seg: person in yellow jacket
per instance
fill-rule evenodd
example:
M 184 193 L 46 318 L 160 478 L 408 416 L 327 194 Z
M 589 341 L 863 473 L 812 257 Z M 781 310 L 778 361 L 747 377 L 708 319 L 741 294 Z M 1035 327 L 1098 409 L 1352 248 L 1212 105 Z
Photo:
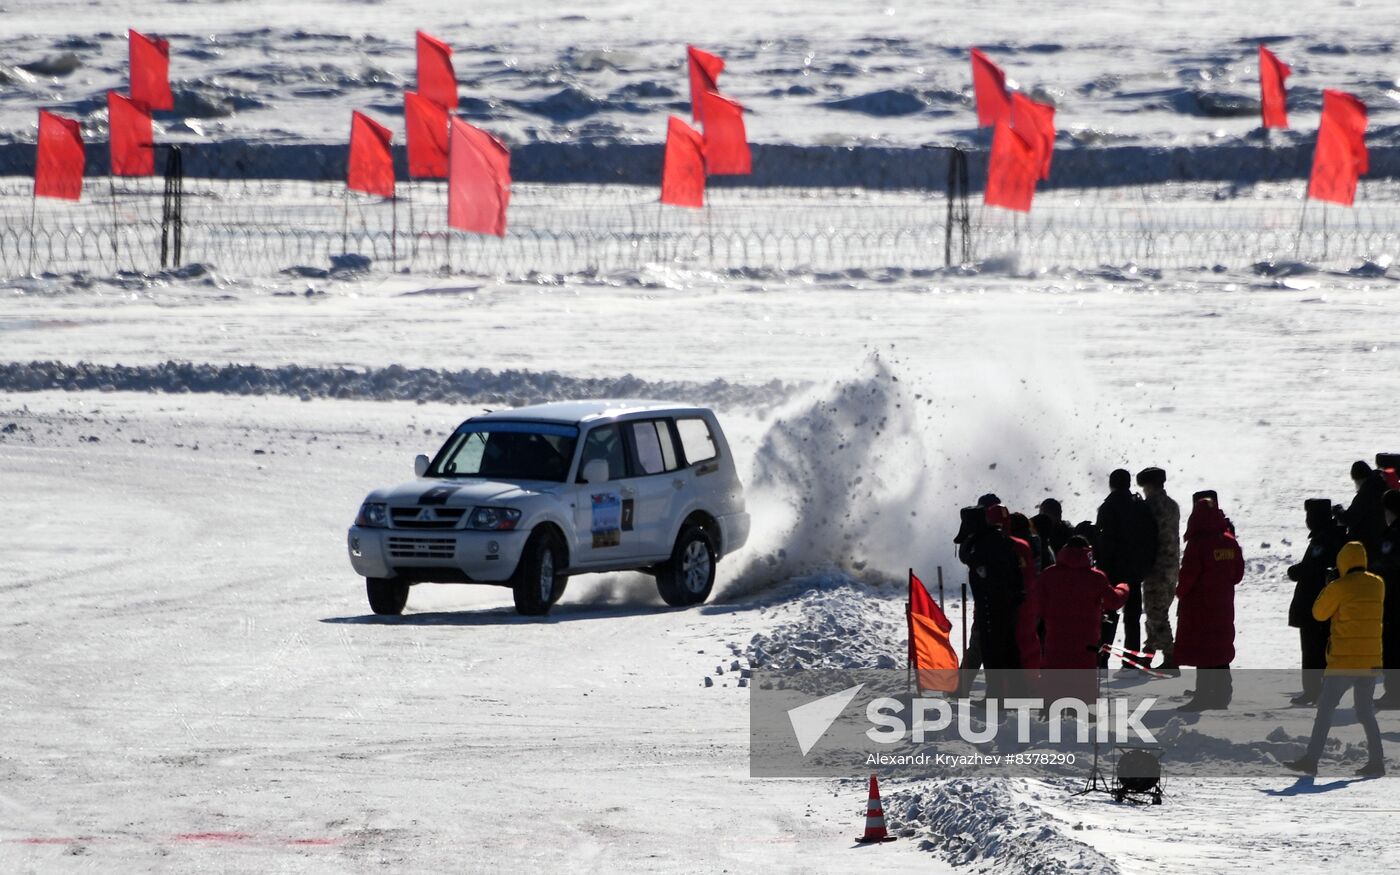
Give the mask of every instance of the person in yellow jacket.
M 1337 567 L 1342 576 L 1327 585 L 1314 603 L 1312 611 L 1315 620 L 1332 622 L 1327 650 L 1327 665 L 1310 742 L 1304 757 L 1286 764 L 1291 769 L 1309 774 L 1316 774 L 1319 759 L 1330 730 L 1334 711 L 1347 688 L 1352 690 L 1355 714 L 1365 733 L 1369 761 L 1357 774 L 1366 777 L 1377 777 L 1385 774 L 1384 756 L 1373 701 L 1377 677 L 1383 660 L 1382 637 L 1385 585 L 1382 578 L 1367 571 L 1367 551 L 1361 542 L 1352 541 L 1342 547 L 1337 557 Z

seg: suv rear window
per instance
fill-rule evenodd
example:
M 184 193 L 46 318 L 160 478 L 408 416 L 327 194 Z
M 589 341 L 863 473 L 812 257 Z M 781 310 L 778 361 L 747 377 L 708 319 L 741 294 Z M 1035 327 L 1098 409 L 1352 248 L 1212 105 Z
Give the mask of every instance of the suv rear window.
M 676 470 L 679 466 L 669 424 L 664 420 L 633 421 L 630 425 L 637 461 L 643 475 L 650 475 Z
M 717 450 L 707 422 L 701 418 L 678 418 L 675 422 L 687 464 L 694 464 L 717 458 Z

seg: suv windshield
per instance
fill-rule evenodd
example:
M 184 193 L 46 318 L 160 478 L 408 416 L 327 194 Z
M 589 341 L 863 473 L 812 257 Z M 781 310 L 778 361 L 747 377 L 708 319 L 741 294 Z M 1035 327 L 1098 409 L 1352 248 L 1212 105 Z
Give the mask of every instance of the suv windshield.
M 579 431 L 575 426 L 540 422 L 483 421 L 465 424 L 452 435 L 433 461 L 426 473 L 428 477 L 470 477 L 509 480 L 528 480 L 562 482 L 567 478 Z

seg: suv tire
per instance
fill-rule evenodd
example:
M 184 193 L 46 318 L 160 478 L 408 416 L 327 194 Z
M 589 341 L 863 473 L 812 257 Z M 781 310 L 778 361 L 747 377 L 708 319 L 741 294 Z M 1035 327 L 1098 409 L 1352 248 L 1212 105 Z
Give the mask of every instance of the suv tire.
M 366 590 L 369 604 L 374 614 L 381 615 L 401 615 L 405 607 L 409 590 L 409 583 L 393 579 L 377 578 L 366 578 Z
M 511 581 L 514 602 L 517 613 L 524 616 L 545 616 L 563 594 L 568 577 L 560 572 L 564 564 L 564 551 L 559 539 L 550 529 L 536 529 L 527 541 Z
M 659 595 L 668 605 L 679 607 L 703 603 L 710 596 L 715 580 L 716 552 L 712 539 L 701 527 L 687 524 L 678 535 L 670 560 L 658 566 L 656 576 Z

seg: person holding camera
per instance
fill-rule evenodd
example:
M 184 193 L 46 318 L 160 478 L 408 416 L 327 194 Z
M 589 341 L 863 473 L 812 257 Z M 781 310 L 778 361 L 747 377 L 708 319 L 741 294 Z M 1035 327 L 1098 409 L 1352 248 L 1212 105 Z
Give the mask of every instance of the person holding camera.
M 1157 547 L 1157 531 L 1151 512 L 1141 498 L 1130 491 L 1131 475 L 1126 469 L 1116 469 L 1109 475 L 1110 492 L 1098 509 L 1097 520 L 1098 535 L 1094 554 L 1097 566 L 1114 583 L 1127 583 L 1130 593 L 1124 608 L 1124 645 L 1127 650 L 1138 651 L 1141 646 L 1142 585 L 1144 576 L 1153 568 Z M 1113 645 L 1120 617 L 1115 610 L 1104 613 L 1101 630 L 1101 644 Z M 1106 651 L 1100 654 L 1098 662 L 1100 668 L 1107 668 L 1108 656 Z

